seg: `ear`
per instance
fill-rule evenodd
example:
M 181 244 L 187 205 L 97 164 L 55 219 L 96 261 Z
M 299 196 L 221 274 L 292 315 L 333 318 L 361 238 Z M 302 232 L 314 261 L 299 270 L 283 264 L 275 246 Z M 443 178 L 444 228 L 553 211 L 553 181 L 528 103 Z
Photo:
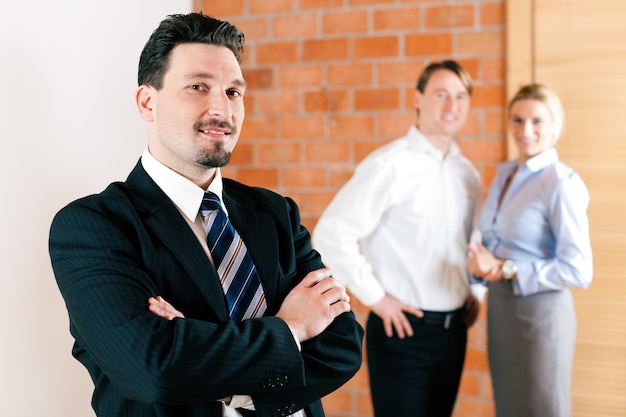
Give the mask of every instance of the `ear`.
M 414 93 L 413 104 L 414 108 L 418 110 L 418 112 L 421 107 L 422 97 L 423 97 L 421 92 L 420 91 L 416 89 Z
M 155 120 L 153 107 L 156 103 L 156 91 L 153 87 L 146 85 L 140 85 L 136 92 L 135 98 L 137 107 L 139 111 L 141 117 L 147 122 L 151 122 Z

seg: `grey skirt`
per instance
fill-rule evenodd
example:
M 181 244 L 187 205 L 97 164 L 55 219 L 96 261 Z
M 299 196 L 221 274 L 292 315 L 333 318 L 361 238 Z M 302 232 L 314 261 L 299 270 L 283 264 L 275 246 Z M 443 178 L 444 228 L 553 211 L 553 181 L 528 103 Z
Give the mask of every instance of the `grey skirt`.
M 567 290 L 546 292 L 523 297 L 514 295 L 511 282 L 504 281 L 489 284 L 488 299 L 488 353 L 497 417 L 571 417 L 571 385 L 572 367 L 576 335 L 576 320 L 571 293 Z

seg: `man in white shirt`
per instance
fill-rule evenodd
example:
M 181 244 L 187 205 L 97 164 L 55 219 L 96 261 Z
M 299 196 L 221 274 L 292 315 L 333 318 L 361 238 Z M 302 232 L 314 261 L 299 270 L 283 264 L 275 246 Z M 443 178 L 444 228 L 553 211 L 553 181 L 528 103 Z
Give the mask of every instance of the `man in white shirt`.
M 353 176 L 338 193 L 322 215 L 314 231 L 313 242 L 336 279 L 342 281 L 359 300 L 371 309 L 367 324 L 366 337 L 371 394 L 376 416 L 442 417 L 452 415 L 464 362 L 468 327 L 476 320 L 480 303 L 470 292 L 470 278 L 465 266 L 466 252 L 477 206 L 481 196 L 481 182 L 477 170 L 461 153 L 453 137 L 464 125 L 469 110 L 472 82 L 468 73 L 453 60 L 427 66 L 418 80 L 414 103 L 419 116 L 419 125 L 410 127 L 407 134 L 375 151 L 359 164 Z

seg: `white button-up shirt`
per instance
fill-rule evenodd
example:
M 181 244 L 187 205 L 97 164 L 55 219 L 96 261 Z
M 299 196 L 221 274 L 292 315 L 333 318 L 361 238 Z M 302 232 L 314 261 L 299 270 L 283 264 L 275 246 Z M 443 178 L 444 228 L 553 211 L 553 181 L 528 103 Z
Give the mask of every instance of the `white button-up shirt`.
M 466 265 L 467 248 L 481 194 L 481 182 L 478 172 L 469 160 L 462 155 L 456 143 L 451 144 L 448 154 L 444 155 L 413 125 L 406 135 L 376 150 L 360 163 L 353 176 L 338 193 L 322 215 L 313 233 L 313 245 L 321 253 L 324 263 L 332 269 L 334 277 L 343 282 L 362 303 L 369 306 L 381 300 L 386 293 L 411 306 L 425 310 L 446 311 L 457 309 L 463 305 L 470 293 L 470 283 Z

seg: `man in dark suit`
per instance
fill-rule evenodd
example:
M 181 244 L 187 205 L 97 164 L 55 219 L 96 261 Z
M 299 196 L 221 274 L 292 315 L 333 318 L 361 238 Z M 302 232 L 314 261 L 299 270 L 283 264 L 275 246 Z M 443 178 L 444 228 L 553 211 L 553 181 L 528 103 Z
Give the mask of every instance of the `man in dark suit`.
M 320 398 L 341 386 L 360 368 L 363 331 L 351 311 L 345 287 L 333 279 L 310 244 L 309 232 L 301 226 L 298 208 L 292 200 L 266 190 L 222 178 L 219 167 L 227 164 L 243 124 L 245 83 L 240 66 L 244 35 L 229 23 L 195 13 L 167 17 L 153 33 L 141 54 L 136 104 L 148 130 L 148 147 L 126 181 L 111 184 L 104 192 L 75 201 L 57 213 L 50 230 L 50 253 L 55 276 L 69 313 L 71 333 L 75 340 L 72 354 L 87 368 L 95 385 L 92 405 L 98 416 L 203 416 L 324 416 Z M 266 309 L 263 316 L 232 321 L 206 234 L 207 228 L 201 209 L 206 191 L 218 196 L 225 213 L 239 235 L 258 272 Z

